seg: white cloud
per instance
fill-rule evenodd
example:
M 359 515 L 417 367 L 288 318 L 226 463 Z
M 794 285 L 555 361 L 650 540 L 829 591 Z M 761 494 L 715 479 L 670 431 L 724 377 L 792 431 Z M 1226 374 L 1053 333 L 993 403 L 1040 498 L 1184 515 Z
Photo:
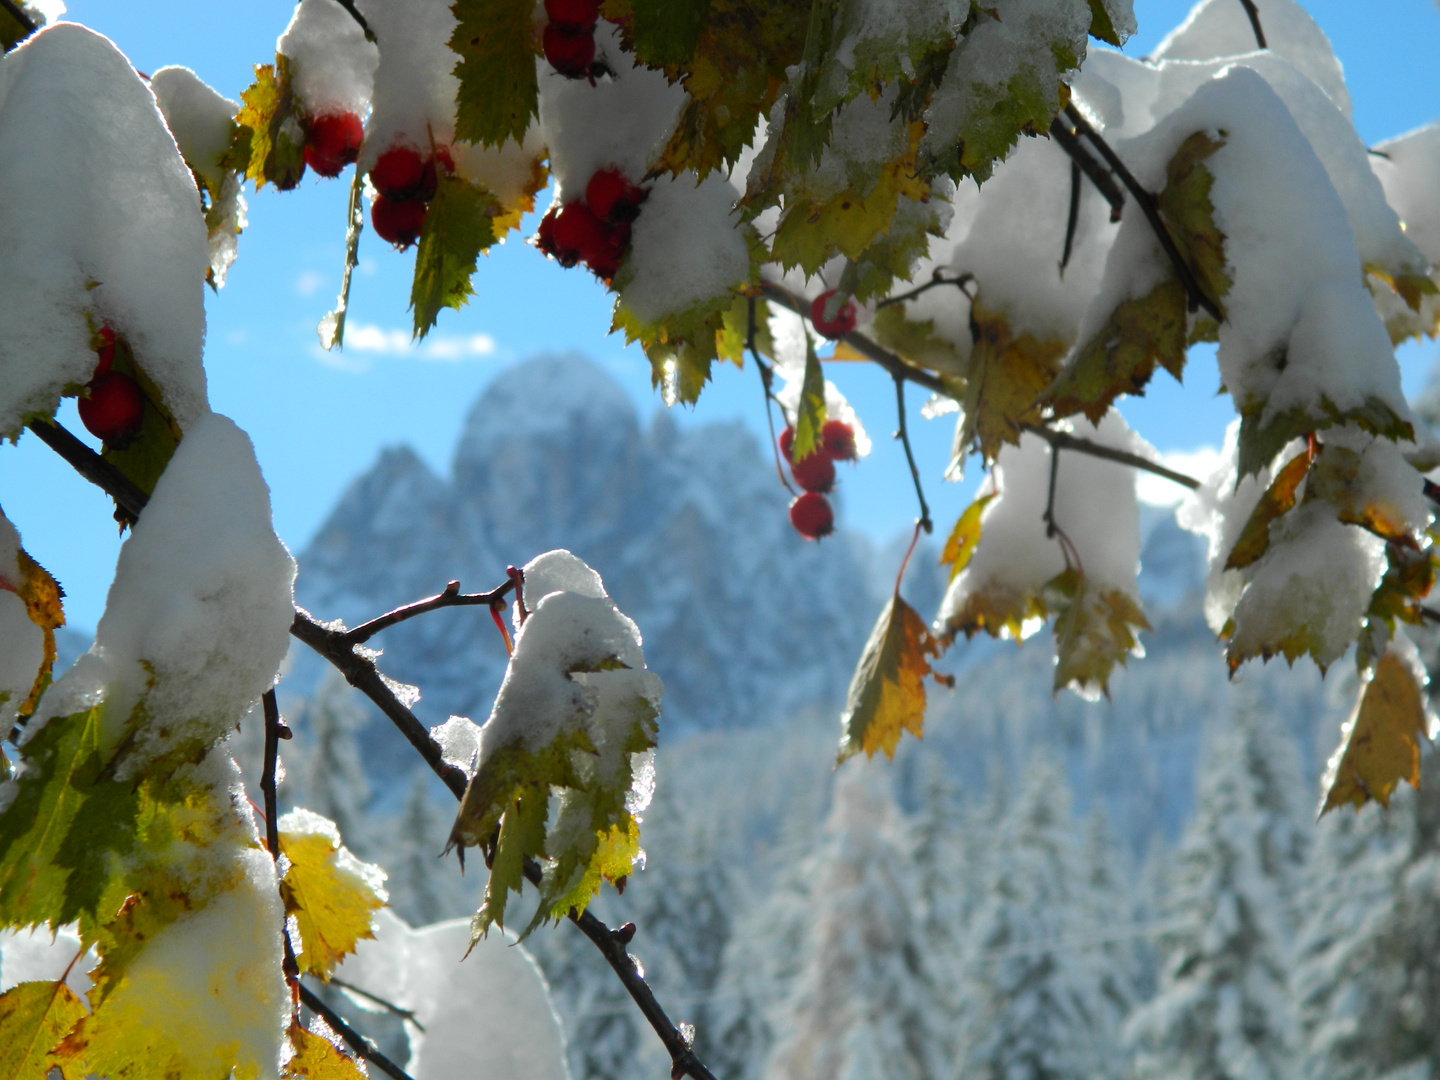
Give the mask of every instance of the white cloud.
M 326 281 L 325 275 L 312 270 L 305 270 L 297 277 L 294 288 L 297 294 L 303 297 L 310 297 L 316 293 Z
M 1191 451 L 1172 451 L 1159 454 L 1159 463 L 1168 468 L 1203 481 L 1219 467 L 1221 454 L 1217 447 L 1204 446 Z M 1137 497 L 1143 503 L 1163 507 L 1177 505 L 1187 494 L 1188 488 L 1152 473 L 1139 471 L 1137 475 Z
M 330 352 L 318 350 L 319 359 L 328 366 L 347 371 L 361 371 L 369 369 L 375 357 L 391 357 L 441 363 L 459 363 L 496 355 L 496 342 L 490 335 L 482 333 L 465 336 L 449 336 L 432 334 L 420 342 L 416 342 L 409 331 L 350 322 L 345 328 L 343 349 Z

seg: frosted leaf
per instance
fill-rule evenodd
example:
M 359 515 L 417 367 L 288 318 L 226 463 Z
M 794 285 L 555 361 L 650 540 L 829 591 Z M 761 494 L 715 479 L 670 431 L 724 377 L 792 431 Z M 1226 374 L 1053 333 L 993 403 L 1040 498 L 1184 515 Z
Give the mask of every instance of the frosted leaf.
M 219 189 L 227 173 L 220 161 L 229 148 L 232 121 L 239 108 L 237 103 L 224 97 L 201 80 L 190 69 L 178 66 L 166 66 L 152 73 L 149 86 L 186 163 L 213 189 Z
M 41 31 L 0 59 L 0 248 L 7 254 L 0 267 L 0 435 L 15 435 L 28 417 L 53 413 L 62 392 L 87 383 L 96 365 L 85 314 L 110 325 L 127 340 L 143 370 L 159 385 L 166 406 L 185 430 L 207 411 L 201 352 L 204 334 L 203 291 L 209 257 L 197 190 L 151 93 L 125 59 L 107 39 L 78 25 L 63 23 Z
M 1432 263 L 1440 263 L 1440 207 L 1433 196 L 1440 184 L 1440 124 L 1430 124 L 1377 145 L 1375 154 L 1369 155 L 1369 164 L 1383 186 L 1386 198 L 1404 223 L 1405 233 Z
M 342 5 L 332 0 L 301 0 L 295 9 L 288 27 L 277 43 L 277 52 L 291 60 L 290 71 L 293 88 L 308 115 L 315 117 L 344 113 L 362 115 L 369 101 L 380 56 L 376 46 L 366 40 L 360 27 Z
M 14 723 L 17 709 L 28 698 L 44 659 L 44 635 L 41 629 L 30 620 L 24 601 L 14 593 L 0 589 L 0 722 L 7 730 Z

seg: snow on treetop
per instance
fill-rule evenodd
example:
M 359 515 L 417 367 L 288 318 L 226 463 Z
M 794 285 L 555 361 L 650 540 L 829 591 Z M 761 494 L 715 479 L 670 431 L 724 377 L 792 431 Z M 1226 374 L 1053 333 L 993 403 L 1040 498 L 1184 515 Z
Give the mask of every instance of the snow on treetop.
M 288 647 L 288 629 L 293 617 L 294 562 L 272 531 L 268 493 L 248 438 L 227 418 L 211 413 L 194 425 L 177 449 L 119 557 L 116 574 L 88 661 L 77 666 L 47 694 L 37 719 L 74 712 L 75 694 L 94 695 L 100 684 L 106 701 L 106 737 L 114 744 L 133 731 L 133 752 L 137 766 L 178 746 L 212 741 L 235 723 L 262 692 L 269 688 Z
M 1292 0 L 1257 0 L 1256 5 L 1269 50 L 1288 60 L 1320 86 L 1348 120 L 1353 110 L 1342 69 L 1328 38 L 1307 12 Z M 1152 60 L 1209 60 L 1256 52 L 1258 45 L 1253 28 L 1241 4 L 1233 0 L 1201 0 L 1182 24 L 1170 33 L 1152 53 Z
M 369 102 L 380 57 L 375 45 L 367 41 L 359 25 L 341 5 L 333 0 L 301 0 L 294 12 L 290 23 L 277 44 L 277 52 L 290 59 L 292 84 L 306 111 L 314 117 L 349 112 L 360 116 Z
M 44 30 L 0 59 L 0 244 L 0 271 L 0 435 L 13 437 L 32 416 L 52 414 L 63 391 L 86 384 L 96 367 L 87 312 L 97 326 L 106 322 L 128 341 L 140 366 L 161 388 L 165 404 L 185 430 L 208 410 L 201 357 L 204 335 L 203 287 L 210 255 L 197 189 L 151 94 L 125 58 L 107 39 L 76 24 L 61 24 Z

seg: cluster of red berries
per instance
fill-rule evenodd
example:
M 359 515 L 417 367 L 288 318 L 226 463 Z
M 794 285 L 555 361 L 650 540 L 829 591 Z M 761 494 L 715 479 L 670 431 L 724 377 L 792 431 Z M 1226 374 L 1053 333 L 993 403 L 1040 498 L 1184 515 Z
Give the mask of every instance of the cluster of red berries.
M 402 250 L 419 240 L 430 202 L 437 192 L 440 169 L 448 175 L 454 173 L 454 162 L 448 147 L 438 145 L 430 156 L 424 157 L 414 147 L 399 144 L 381 154 L 368 175 L 378 194 L 371 206 L 371 222 L 378 236 Z
M 840 299 L 837 290 L 831 288 L 817 296 L 811 303 L 810 316 L 812 324 L 817 332 L 828 339 L 837 340 L 855 329 L 857 322 L 857 312 L 853 299 L 849 298 Z
M 594 172 L 587 184 L 584 198 L 550 210 L 538 225 L 536 244 L 544 253 L 553 257 L 567 268 L 581 261 L 599 277 L 606 280 L 613 278 L 629 242 L 631 227 L 647 194 L 646 190 L 633 183 L 617 169 L 609 168 Z
M 544 5 L 548 21 L 543 33 L 542 43 L 545 58 L 560 75 L 570 79 L 594 78 L 596 72 L 594 32 L 599 18 L 599 0 L 545 0 Z
M 330 178 L 336 177 L 344 168 L 357 160 L 364 134 L 363 125 L 359 116 L 351 111 L 329 114 L 311 118 L 306 126 L 304 156 L 305 163 L 319 175 Z
M 114 330 L 106 324 L 95 334 L 95 350 L 98 359 L 94 374 L 86 388 L 87 393 L 79 398 L 77 406 L 82 423 L 94 435 L 113 448 L 122 448 L 137 435 L 143 422 L 145 401 L 144 394 L 137 382 L 128 375 L 111 369 L 116 350 L 116 336 Z
M 787 426 L 778 439 L 779 449 L 788 463 L 795 482 L 804 492 L 793 501 L 789 509 L 790 524 L 806 539 L 817 540 L 832 533 L 834 526 L 833 510 L 825 495 L 833 489 L 836 477 L 835 461 L 855 461 L 857 450 L 853 428 L 843 421 L 829 420 L 821 429 L 819 444 L 805 457 L 797 460 L 792 457 L 795 429 Z

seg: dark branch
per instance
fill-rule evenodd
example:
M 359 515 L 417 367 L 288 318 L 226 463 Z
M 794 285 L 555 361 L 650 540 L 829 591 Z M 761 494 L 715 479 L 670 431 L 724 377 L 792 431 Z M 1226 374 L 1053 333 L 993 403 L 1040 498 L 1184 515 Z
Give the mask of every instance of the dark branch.
M 0 8 L 5 11 L 26 31 L 27 35 L 35 33 L 39 28 L 35 22 L 12 0 L 0 0 Z
M 404 1009 L 385 999 L 342 980 L 332 976 L 330 980 L 330 985 L 335 986 L 373 1002 L 389 1013 L 398 1016 L 412 1024 L 421 1032 L 425 1031 L 424 1027 L 418 1020 L 415 1013 L 411 1010 Z
M 752 357 L 761 381 L 765 403 L 772 455 L 780 483 L 792 495 L 797 494 L 785 474 L 780 455 L 773 417 L 772 405 L 778 406 L 773 391 L 773 368 L 763 360 L 756 343 L 756 298 L 752 296 L 748 298 L 747 315 L 748 319 L 746 347 Z
M 1135 454 L 1111 448 L 1071 434 L 1032 424 L 1021 424 L 1022 430 L 1035 434 L 1047 440 L 1053 448 L 1073 450 L 1152 473 L 1193 490 L 1201 487 L 1201 481 L 1182 473 L 1167 468 L 1155 462 Z
M 1248 17 L 1259 48 L 1264 49 L 1268 48 L 1266 38 L 1262 27 L 1259 13 L 1254 0 L 1239 0 Z
M 1082 171 L 1078 163 L 1071 160 L 1071 181 L 1070 196 L 1062 255 L 1059 266 L 1062 277 L 1073 252 L 1073 245 L 1078 226 L 1081 189 Z
M 877 309 L 905 302 L 916 297 L 933 288 L 945 285 L 953 285 L 957 287 L 969 297 L 966 287 L 975 280 L 974 274 L 964 273 L 955 278 L 944 277 L 943 269 L 938 267 L 933 271 L 931 280 L 903 293 L 890 296 L 880 301 L 875 305 Z
M 1423 478 L 1423 493 L 1427 499 L 1439 506 L 1440 506 L 1440 486 L 1433 481 L 1427 478 Z
M 148 500 L 148 495 L 115 467 L 56 421 L 37 420 L 28 424 L 27 428 L 70 464 L 82 477 L 106 491 L 115 501 L 130 523 L 136 521 Z
M 377 38 L 366 20 L 356 7 L 354 0 L 336 0 L 351 16 L 362 30 L 367 41 L 373 44 L 378 44 Z
M 357 1056 L 362 1057 L 395 1080 L 413 1080 L 408 1073 L 393 1062 L 356 1031 L 307 987 L 300 983 L 299 988 L 300 997 L 304 1005 L 321 1018 L 341 1037 Z
M 898 428 L 895 435 L 903 445 L 920 508 L 920 516 L 916 524 L 928 534 L 933 531 L 933 524 L 923 491 L 922 483 L 909 438 L 904 393 L 905 380 L 897 375 L 894 379 L 898 420 Z
M 345 642 L 352 645 L 363 643 L 381 631 L 416 616 L 444 608 L 470 606 L 503 607 L 504 598 L 514 587 L 514 581 L 508 581 L 488 593 L 462 594 L 459 581 L 451 581 L 440 594 L 393 610 L 344 633 Z
M 1159 213 L 1156 197 L 1142 186 L 1104 139 L 1093 129 L 1073 102 L 1065 106 L 1066 116 L 1071 120 L 1077 132 L 1088 139 L 1136 200 L 1186 290 L 1192 306 L 1202 308 L 1218 323 L 1224 323 L 1224 316 L 1219 306 L 1204 293 L 1191 269 L 1182 256 Z
M 851 331 L 840 339 L 867 359 L 877 363 L 894 378 L 902 378 L 932 391 L 950 397 L 953 392 L 934 374 L 911 365 L 898 355 L 862 333 Z M 807 314 L 809 305 L 799 300 L 783 287 L 772 282 L 761 282 L 761 293 L 765 298 L 802 315 Z
M 263 797 L 266 822 L 266 845 L 273 858 L 278 860 L 280 853 L 277 813 L 277 801 L 276 778 L 278 763 L 278 745 L 281 740 L 289 737 L 288 729 L 284 729 L 281 721 L 275 692 L 273 687 L 262 696 L 264 723 L 264 754 L 262 774 L 259 784 Z
M 1050 135 L 1072 160 L 1073 165 L 1082 170 L 1111 207 L 1111 222 L 1118 222 L 1121 218 L 1125 201 L 1123 193 L 1116 184 L 1113 174 L 1091 156 L 1068 126 L 1057 116 L 1051 123 Z

